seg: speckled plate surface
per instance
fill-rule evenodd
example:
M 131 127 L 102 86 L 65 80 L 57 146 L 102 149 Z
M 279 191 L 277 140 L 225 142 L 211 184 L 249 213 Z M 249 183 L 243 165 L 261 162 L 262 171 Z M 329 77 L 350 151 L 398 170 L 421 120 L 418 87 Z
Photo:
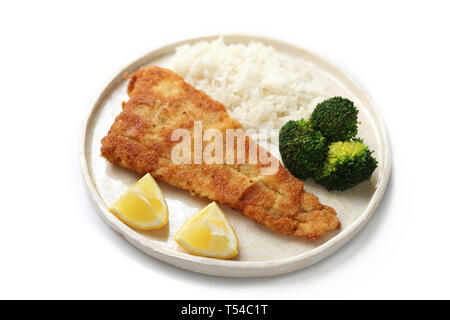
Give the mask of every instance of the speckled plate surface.
M 300 62 L 322 81 L 329 95 L 341 95 L 352 99 L 360 111 L 359 116 L 360 125 L 358 134 L 375 152 L 379 165 L 371 179 L 345 192 L 329 192 L 309 179 L 305 183 L 305 189 L 317 195 L 321 202 L 335 208 L 343 229 L 328 234 L 321 239 L 313 241 L 284 236 L 259 225 L 225 205 L 221 205 L 239 237 L 240 253 L 234 258 L 226 261 L 194 256 L 186 252 L 173 241 L 174 236 L 186 219 L 193 215 L 211 201 L 204 199 L 191 197 L 188 193 L 170 186 L 162 182 L 158 182 L 165 196 L 169 210 L 169 224 L 160 230 L 146 231 L 133 230 L 124 224 L 108 211 L 108 206 L 114 201 L 132 184 L 141 177 L 136 174 L 109 163 L 100 156 L 101 138 L 105 136 L 114 119 L 121 112 L 121 102 L 127 100 L 126 89 L 127 82 L 122 78 L 125 72 L 131 73 L 142 66 L 152 64 L 164 67 L 177 46 L 187 43 L 191 44 L 205 40 L 215 40 L 217 36 L 190 39 L 169 45 L 153 51 L 134 62 L 121 71 L 102 92 L 88 117 L 82 133 L 81 160 L 82 171 L 88 190 L 99 213 L 110 226 L 136 247 L 153 257 L 181 268 L 212 275 L 231 277 L 255 277 L 282 274 L 308 266 L 331 254 L 354 236 L 369 219 L 381 200 L 389 179 L 391 166 L 390 149 L 386 130 L 381 116 L 367 94 L 345 74 L 319 56 L 289 44 L 266 38 L 242 35 L 230 35 L 222 37 L 226 43 L 246 43 L 257 41 L 298 58 Z

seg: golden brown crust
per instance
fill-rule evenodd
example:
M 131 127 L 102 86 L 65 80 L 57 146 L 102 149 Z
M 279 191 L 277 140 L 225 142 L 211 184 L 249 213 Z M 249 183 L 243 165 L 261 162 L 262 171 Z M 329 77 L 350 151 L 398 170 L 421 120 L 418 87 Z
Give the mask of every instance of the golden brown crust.
M 239 129 L 241 125 L 229 116 L 224 106 L 185 82 L 182 78 L 169 70 L 157 67 L 145 67 L 131 75 L 125 76 L 131 80 L 128 87 L 129 101 L 123 104 L 123 111 L 115 120 L 106 137 L 102 139 L 102 155 L 111 162 L 143 174 L 149 172 L 154 177 L 175 186 L 189 191 L 194 194 L 224 203 L 237 210 L 257 222 L 279 233 L 312 239 L 317 239 L 329 231 L 337 229 L 341 226 L 333 208 L 322 205 L 315 196 L 303 190 L 303 183 L 294 177 L 275 159 L 269 154 L 270 159 L 278 166 L 278 171 L 272 175 L 261 175 L 261 168 L 266 167 L 259 161 L 255 164 L 210 164 L 174 164 L 171 159 L 171 150 L 180 141 L 172 141 L 171 137 L 174 130 L 180 128 L 187 129 L 193 137 L 194 121 L 202 120 L 203 131 L 214 127 L 225 134 L 226 128 Z M 244 142 L 247 149 L 255 143 L 247 137 Z

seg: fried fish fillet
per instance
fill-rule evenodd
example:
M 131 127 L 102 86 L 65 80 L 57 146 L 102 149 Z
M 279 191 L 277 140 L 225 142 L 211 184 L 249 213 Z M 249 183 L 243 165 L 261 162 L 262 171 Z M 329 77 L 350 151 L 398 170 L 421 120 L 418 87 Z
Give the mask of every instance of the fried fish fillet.
M 229 116 L 224 106 L 187 83 L 178 75 L 167 69 L 151 66 L 142 68 L 130 76 L 126 75 L 130 80 L 128 88 L 129 101 L 122 104 L 123 110 L 116 118 L 106 137 L 102 139 L 101 155 L 111 162 L 143 174 L 148 172 L 154 177 L 176 187 L 188 190 L 192 194 L 218 201 L 235 209 L 257 222 L 279 233 L 312 239 L 319 238 L 329 231 L 340 228 L 340 223 L 333 208 L 321 204 L 315 195 L 304 191 L 303 183 L 291 175 L 272 155 L 268 155 L 278 169 L 273 175 L 261 175 L 261 169 L 269 164 L 258 159 L 256 164 L 243 163 L 239 164 L 175 164 L 171 158 L 171 150 L 180 141 L 172 141 L 172 133 L 177 129 L 182 128 L 188 130 L 193 137 L 194 121 L 202 121 L 203 131 L 213 128 L 220 130 L 225 135 L 225 129 L 242 129 L 239 122 Z M 245 141 L 246 152 L 252 147 L 261 148 L 252 140 L 247 137 Z

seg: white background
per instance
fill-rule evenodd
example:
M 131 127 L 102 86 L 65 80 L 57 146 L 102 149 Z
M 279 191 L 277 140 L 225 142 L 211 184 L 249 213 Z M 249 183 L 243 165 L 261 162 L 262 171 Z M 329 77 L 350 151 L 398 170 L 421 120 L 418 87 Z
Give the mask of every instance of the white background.
M 193 1 L 174 2 L 166 1 L 92 1 L 67 3 L 60 1 L 1 2 L 0 7 L 0 131 L 1 135 L 0 256 L 0 298 L 212 298 L 231 299 L 401 298 L 449 298 L 450 272 L 449 148 L 450 68 L 450 7 L 447 1 L 229 1 Z M 201 275 L 178 269 L 153 259 L 138 251 L 106 225 L 91 205 L 81 177 L 78 156 L 82 121 L 103 88 L 121 68 L 152 49 L 185 38 L 218 33 L 245 33 L 273 37 L 308 49 L 326 58 L 349 74 L 369 92 L 385 119 L 392 145 L 393 165 L 391 180 L 382 203 L 367 226 L 349 243 L 333 255 L 313 266 L 287 275 L 260 279 L 225 279 Z

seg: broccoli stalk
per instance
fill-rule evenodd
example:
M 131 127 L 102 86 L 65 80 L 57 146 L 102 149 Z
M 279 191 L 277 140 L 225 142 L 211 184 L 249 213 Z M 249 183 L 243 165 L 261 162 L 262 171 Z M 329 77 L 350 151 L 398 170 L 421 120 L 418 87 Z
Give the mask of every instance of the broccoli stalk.
M 322 170 L 316 172 L 315 180 L 329 190 L 338 190 L 342 191 L 352 187 L 365 180 L 369 179 L 377 166 L 377 161 L 372 155 L 373 152 L 365 145 L 361 139 L 354 139 L 350 141 L 343 141 L 335 142 L 330 145 L 327 158 Z
M 320 132 L 314 130 L 308 121 L 303 119 L 299 121 L 289 121 L 281 128 L 279 136 L 279 150 L 284 164 L 289 171 L 297 178 L 303 179 L 314 176 L 316 172 L 321 169 L 326 159 L 328 152 L 328 146 L 326 140 Z
M 321 132 L 326 137 L 329 142 L 349 140 L 357 135 L 357 119 L 358 111 L 355 107 L 352 101 L 341 97 L 333 97 L 317 105 L 311 116 L 310 121 L 313 128 Z

